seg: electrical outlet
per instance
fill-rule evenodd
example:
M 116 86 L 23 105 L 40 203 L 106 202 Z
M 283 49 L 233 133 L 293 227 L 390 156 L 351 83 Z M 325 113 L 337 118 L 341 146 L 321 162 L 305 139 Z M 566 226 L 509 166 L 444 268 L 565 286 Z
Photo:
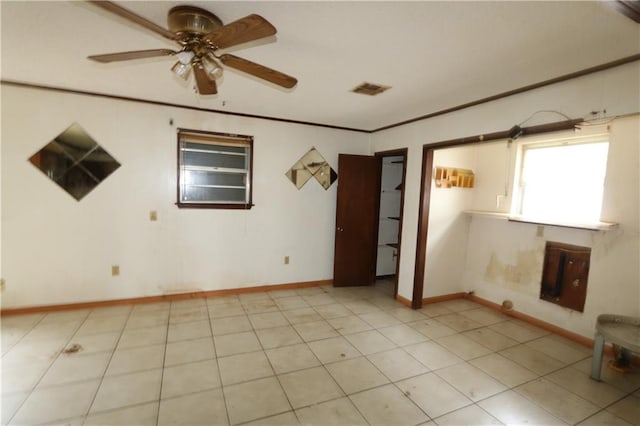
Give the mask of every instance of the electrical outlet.
M 543 237 L 544 235 L 544 227 L 542 226 L 537 226 L 536 231 L 536 236 L 539 237 Z
M 111 270 L 112 276 L 119 276 L 120 274 L 120 270 L 119 265 L 112 265 L 112 269 Z
M 150 221 L 157 221 L 158 219 L 157 211 L 150 211 L 149 217 L 150 219 Z
M 5 289 L 6 284 L 6 280 L 3 278 L 1 279 L 0 280 L 0 291 L 2 291 L 2 293 Z
M 287 265 L 289 264 L 290 260 L 289 256 L 285 256 L 284 259 L 284 264 Z

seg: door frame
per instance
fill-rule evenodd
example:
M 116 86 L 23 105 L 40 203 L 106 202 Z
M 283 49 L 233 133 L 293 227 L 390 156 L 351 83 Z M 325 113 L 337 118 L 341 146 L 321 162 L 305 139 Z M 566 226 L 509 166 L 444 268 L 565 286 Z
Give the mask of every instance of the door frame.
M 380 172 L 377 184 L 378 188 L 381 188 L 382 172 L 382 167 L 383 159 L 387 157 L 395 157 L 399 156 L 403 157 L 402 180 L 402 185 L 400 197 L 400 207 L 398 229 L 398 243 L 394 281 L 394 298 L 396 298 L 398 294 L 398 280 L 400 269 L 400 262 L 402 239 L 402 230 L 404 206 L 406 182 L 406 173 L 408 154 L 408 148 L 401 148 L 399 149 L 388 150 L 375 152 L 374 155 L 378 160 L 380 165 Z M 378 216 L 380 211 L 380 206 L 381 196 L 380 191 L 378 191 Z M 377 265 L 377 249 L 375 260 Z M 377 228 L 375 233 L 378 233 Z
M 414 280 L 411 307 L 419 310 L 422 306 L 424 287 L 424 280 L 426 257 L 429 215 L 431 192 L 431 182 L 433 175 L 433 160 L 435 148 L 424 145 L 422 153 L 422 163 L 418 220 L 417 238 L 416 247 L 416 258 L 414 264 Z

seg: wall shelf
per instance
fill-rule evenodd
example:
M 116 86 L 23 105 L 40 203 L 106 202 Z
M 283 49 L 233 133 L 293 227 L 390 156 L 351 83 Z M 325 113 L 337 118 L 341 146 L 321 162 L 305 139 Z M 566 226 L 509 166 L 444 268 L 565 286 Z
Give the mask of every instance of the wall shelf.
M 453 187 L 464 188 L 473 188 L 474 186 L 475 176 L 473 170 L 451 167 L 436 166 L 435 169 L 434 177 L 437 188 L 449 188 Z
M 378 240 L 378 252 L 376 266 L 376 276 L 385 276 L 394 274 L 397 269 L 398 244 L 401 219 L 401 202 L 404 164 L 402 156 L 393 156 L 391 157 L 383 157 L 382 162 L 380 182 L 380 188 L 381 192 L 379 209 Z
M 575 223 L 571 222 L 540 220 L 530 219 L 512 215 L 504 212 L 498 212 L 474 210 L 467 210 L 463 212 L 470 216 L 475 216 L 489 218 L 532 224 L 587 230 L 594 231 L 607 231 L 617 228 L 620 224 L 613 222 Z
M 509 219 L 509 213 L 478 210 L 466 210 L 462 212 L 470 216 L 475 216 L 507 220 Z

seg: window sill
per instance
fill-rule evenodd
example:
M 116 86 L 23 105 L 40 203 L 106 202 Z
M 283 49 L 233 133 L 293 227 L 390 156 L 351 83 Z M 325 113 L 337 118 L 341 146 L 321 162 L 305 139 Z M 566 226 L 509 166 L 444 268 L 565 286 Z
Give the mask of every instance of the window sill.
M 485 211 L 473 210 L 467 210 L 463 212 L 471 216 L 476 216 L 507 220 L 511 222 L 516 222 L 551 226 L 596 231 L 606 231 L 614 229 L 618 227 L 618 223 L 608 222 L 582 223 L 567 222 L 559 221 L 539 220 L 510 215 L 509 213 Z
M 185 203 L 177 202 L 176 205 L 179 208 L 208 209 L 226 209 L 237 210 L 241 209 L 244 210 L 248 210 L 252 208 L 255 204 L 228 204 L 220 203 L 216 204 L 212 203 Z

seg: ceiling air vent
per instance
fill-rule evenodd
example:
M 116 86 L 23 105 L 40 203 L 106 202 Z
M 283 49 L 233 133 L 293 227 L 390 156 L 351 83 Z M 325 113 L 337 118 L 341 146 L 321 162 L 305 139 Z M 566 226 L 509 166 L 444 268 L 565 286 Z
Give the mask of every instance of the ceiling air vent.
M 374 96 L 379 94 L 391 88 L 390 86 L 386 86 L 372 83 L 365 82 L 352 89 L 352 92 L 365 95 Z

